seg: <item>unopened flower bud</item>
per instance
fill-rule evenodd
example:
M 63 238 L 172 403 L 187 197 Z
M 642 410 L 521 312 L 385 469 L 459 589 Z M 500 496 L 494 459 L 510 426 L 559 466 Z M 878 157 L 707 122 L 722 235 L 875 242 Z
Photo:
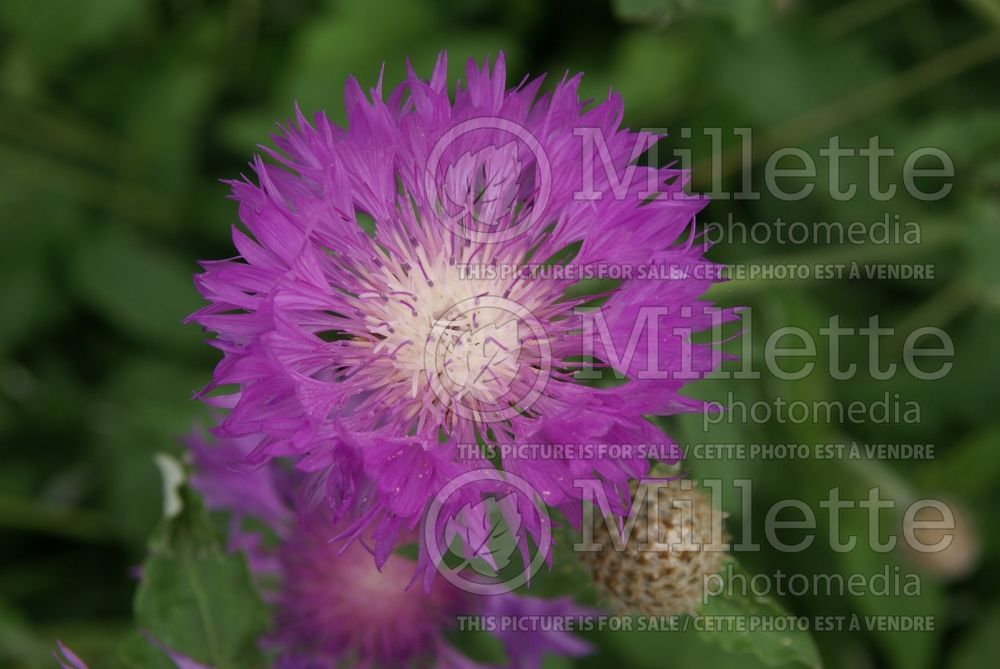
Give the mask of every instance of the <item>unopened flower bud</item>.
M 961 506 L 953 502 L 942 502 L 938 505 L 925 504 L 904 516 L 903 523 L 904 548 L 907 556 L 912 562 L 934 576 L 947 581 L 960 579 L 972 572 L 979 561 L 980 543 L 978 532 L 973 521 Z

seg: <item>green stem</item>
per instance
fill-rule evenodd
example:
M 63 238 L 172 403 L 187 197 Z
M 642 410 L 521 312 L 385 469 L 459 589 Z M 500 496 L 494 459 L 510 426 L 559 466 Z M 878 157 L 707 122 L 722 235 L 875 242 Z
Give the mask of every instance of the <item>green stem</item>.
M 822 31 L 833 37 L 838 37 L 884 17 L 910 4 L 914 0 L 853 0 L 849 2 L 841 3 L 837 8 L 822 16 L 819 20 Z
M 9 172 L 8 178 L 14 177 L 32 186 L 51 191 L 68 198 L 110 211 L 129 221 L 139 217 L 156 224 L 162 224 L 175 218 L 177 214 L 175 206 L 154 191 L 139 185 L 120 181 L 74 165 L 68 162 L 55 159 L 0 143 L 0 164 L 18 167 Z
M 896 329 L 900 334 L 908 334 L 918 327 L 931 326 L 943 328 L 966 309 L 975 305 L 978 296 L 975 290 L 960 279 L 956 279 L 939 291 L 913 311 Z
M 114 166 L 117 159 L 118 143 L 114 138 L 104 133 L 85 120 L 72 117 L 63 112 L 55 113 L 40 105 L 28 105 L 7 100 L 0 100 L 0 128 L 17 129 L 13 137 L 39 147 L 80 158 L 108 167 Z

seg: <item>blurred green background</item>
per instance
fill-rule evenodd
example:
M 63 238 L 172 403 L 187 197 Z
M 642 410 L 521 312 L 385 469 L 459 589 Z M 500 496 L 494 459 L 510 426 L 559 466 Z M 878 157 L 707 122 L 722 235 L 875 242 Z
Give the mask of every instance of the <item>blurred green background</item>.
M 841 178 L 861 184 L 858 197 L 840 203 L 821 188 L 802 201 L 715 199 L 701 221 L 880 221 L 887 212 L 921 225 L 921 244 L 721 244 L 711 252 L 716 260 L 753 264 L 775 261 L 932 263 L 935 280 L 738 281 L 716 291 L 720 301 L 754 307 L 754 351 L 759 356 L 767 330 L 790 323 L 815 334 L 836 313 L 847 327 L 864 326 L 872 314 L 903 332 L 925 324 L 945 328 L 956 344 L 955 368 L 941 381 L 923 382 L 904 374 L 883 382 L 862 374 L 842 383 L 817 373 L 802 381 L 706 382 L 693 391 L 704 397 L 872 400 L 889 393 L 921 404 L 920 424 L 859 425 L 723 424 L 705 432 L 697 419 L 667 421 L 682 443 L 895 442 L 936 444 L 934 461 L 698 461 L 690 464 L 696 476 L 754 479 L 757 517 L 775 500 L 791 495 L 815 505 L 833 485 L 858 498 L 873 484 L 909 496 L 942 495 L 963 505 L 972 520 L 964 538 L 982 543 L 976 570 L 957 579 L 924 564 L 921 597 L 792 597 L 780 603 L 799 615 L 921 613 L 939 621 L 934 633 L 819 633 L 814 636 L 826 666 L 916 668 L 989 666 L 1000 651 L 999 541 L 990 531 L 1000 507 L 1000 383 L 1000 283 L 996 270 L 1000 244 L 1000 0 L 845 0 L 617 0 L 607 1 L 347 0 L 1 0 L 0 5 L 0 613 L 0 667 L 52 667 L 48 648 L 61 637 L 100 668 L 130 627 L 131 577 L 160 513 L 160 484 L 152 454 L 180 451 L 176 439 L 205 413 L 190 396 L 208 379 L 216 357 L 197 329 L 180 323 L 200 303 L 190 281 L 198 259 L 230 256 L 229 229 L 237 214 L 220 179 L 236 177 L 297 101 L 307 113 L 321 108 L 342 119 L 341 87 L 349 72 L 371 85 L 384 61 L 388 82 L 399 81 L 407 56 L 426 74 L 439 50 L 448 49 L 453 82 L 467 59 L 506 51 L 511 82 L 525 75 L 584 70 L 586 93 L 599 98 L 612 86 L 626 98 L 626 125 L 670 128 L 666 147 L 692 150 L 701 188 L 711 175 L 712 146 L 702 127 L 723 128 L 721 175 L 734 191 L 740 182 L 738 127 L 751 127 L 758 150 L 753 168 L 759 189 L 762 162 L 773 147 L 800 146 L 815 156 L 833 134 L 843 146 L 863 147 L 874 134 L 897 155 L 882 162 L 884 180 L 899 179 L 906 152 L 921 146 L 941 147 L 955 162 L 954 189 L 941 201 L 924 203 L 901 192 L 885 203 L 866 196 L 867 165 L 862 159 L 842 166 Z M 761 661 L 682 634 L 595 634 L 601 651 L 583 667 L 752 666 Z M 832 552 L 820 542 L 799 556 L 765 550 L 742 559 L 753 572 L 875 572 L 905 556 Z M 902 337 L 888 338 L 881 357 L 898 361 Z M 847 358 L 865 362 L 868 350 L 845 342 Z M 673 131 L 692 127 L 690 141 Z

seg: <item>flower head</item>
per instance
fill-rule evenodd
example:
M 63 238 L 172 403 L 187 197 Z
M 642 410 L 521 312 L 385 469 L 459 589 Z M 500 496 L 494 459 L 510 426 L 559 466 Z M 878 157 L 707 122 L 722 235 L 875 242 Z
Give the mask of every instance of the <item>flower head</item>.
M 724 513 L 713 505 L 710 496 L 686 479 L 660 479 L 649 485 L 631 486 L 637 492 L 638 511 L 635 532 L 619 549 L 617 537 L 612 536 L 606 523 L 595 523 L 595 540 L 602 545 L 602 550 L 582 553 L 593 575 L 595 588 L 604 601 L 619 611 L 655 615 L 669 615 L 694 612 L 704 597 L 707 578 L 719 572 L 727 558 Z M 638 497 L 640 491 L 645 497 Z
M 337 666 L 368 668 L 436 667 L 442 669 L 488 669 L 464 656 L 448 642 L 447 635 L 458 628 L 458 617 L 471 615 L 576 617 L 594 612 L 567 599 L 551 600 L 509 594 L 492 597 L 475 596 L 439 579 L 428 591 L 411 586 L 414 565 L 411 559 L 393 553 L 378 570 L 362 542 L 331 541 L 338 529 L 321 517 L 326 510 L 318 508 L 299 519 L 290 506 L 282 513 L 269 513 L 263 518 L 254 514 L 261 512 L 260 496 L 273 500 L 288 499 L 299 482 L 289 479 L 276 465 L 254 472 L 235 472 L 226 467 L 234 450 L 247 451 L 247 441 L 223 441 L 216 446 L 196 436 L 188 442 L 197 464 L 196 486 L 202 491 L 209 506 L 230 511 L 236 519 L 230 530 L 231 547 L 243 550 L 275 610 L 275 629 L 265 643 L 277 654 L 276 669 L 301 669 Z M 565 631 L 498 633 L 512 669 L 536 669 L 547 652 L 572 657 L 588 654 L 591 646 Z M 260 535 L 243 530 L 242 520 L 249 517 L 264 521 L 277 538 L 277 543 L 262 541 Z
M 669 440 L 644 416 L 699 410 L 702 404 L 679 396 L 680 386 L 712 369 L 717 359 L 711 346 L 691 343 L 690 334 L 721 320 L 698 301 L 715 276 L 697 245 L 679 243 L 705 200 L 683 194 L 684 172 L 633 164 L 659 138 L 621 128 L 622 102 L 615 93 L 594 105 L 579 100 L 580 75 L 565 78 L 543 95 L 541 77 L 507 88 L 504 60 L 466 67 L 466 81 L 450 96 L 443 54 L 428 81 L 413 73 L 386 96 L 380 81 L 368 96 L 352 78 L 345 89 L 346 130 L 319 114 L 310 122 L 301 114 L 275 138 L 270 163 L 255 158 L 256 180 L 231 183 L 243 226 L 232 231 L 239 258 L 205 263 L 197 288 L 210 303 L 190 318 L 216 334 L 213 342 L 224 354 L 203 397 L 229 412 L 214 431 L 223 438 L 260 437 L 245 462 L 254 466 L 285 455 L 322 483 L 315 487 L 350 537 L 368 536 L 378 564 L 384 565 L 397 541 L 417 526 L 430 501 L 446 482 L 467 471 L 496 465 L 529 481 L 545 504 L 561 507 L 572 521 L 579 516 L 576 477 L 595 477 L 619 503 L 627 497 L 627 481 L 648 471 L 648 458 L 638 449 L 613 458 L 585 453 L 549 458 L 501 458 L 499 463 L 462 451 L 463 446 L 534 443 L 661 445 Z M 617 372 L 624 383 L 606 388 L 579 378 L 597 369 Z M 643 267 L 683 267 L 670 281 L 651 281 Z M 614 282 L 586 282 L 608 267 L 618 268 Z M 539 524 L 523 523 L 519 538 L 544 531 Z M 460 498 L 455 506 L 476 509 Z

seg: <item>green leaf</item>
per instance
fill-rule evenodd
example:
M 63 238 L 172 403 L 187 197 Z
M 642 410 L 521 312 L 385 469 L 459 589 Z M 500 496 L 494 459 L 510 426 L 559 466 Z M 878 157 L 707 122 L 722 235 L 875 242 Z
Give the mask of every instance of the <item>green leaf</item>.
M 991 496 L 996 491 L 996 480 L 1000 480 L 1000 461 L 995 456 L 996 447 L 1000 440 L 1000 426 L 990 425 L 982 428 L 965 437 L 945 446 L 937 456 L 933 467 L 920 469 L 915 472 L 915 479 L 926 490 L 934 490 L 947 489 L 950 482 L 962 481 L 960 491 L 963 498 L 988 504 Z
M 853 509 L 843 514 L 843 536 L 858 536 L 857 545 L 851 550 L 837 554 L 842 561 L 841 572 L 846 575 L 860 575 L 872 584 L 874 575 L 889 573 L 887 592 L 872 592 L 855 598 L 858 611 L 868 618 L 932 617 L 936 623 L 933 631 L 871 631 L 873 638 L 887 656 L 892 666 L 898 669 L 925 669 L 932 666 L 945 622 L 943 616 L 945 603 L 943 589 L 935 580 L 920 576 L 920 591 L 918 595 L 907 595 L 905 591 L 898 591 L 891 586 L 893 574 L 899 574 L 902 580 L 910 572 L 899 561 L 895 553 L 878 553 L 866 541 L 870 527 L 864 509 Z M 903 541 L 903 537 L 897 537 L 897 541 Z M 872 622 L 865 622 L 866 627 Z
M 632 631 L 616 630 L 605 630 L 593 635 L 601 649 L 601 654 L 594 663 L 583 666 L 605 667 L 609 666 L 624 667 L 631 669 L 663 669 L 665 665 L 664 658 L 669 658 L 671 667 L 711 667 L 715 669 L 765 669 L 771 665 L 765 663 L 756 656 L 730 653 L 691 630 L 658 632 L 637 631 L 634 626 Z M 791 668 L 802 665 L 790 663 L 783 666 Z
M 966 5 L 975 11 L 985 19 L 996 26 L 1000 26 L 1000 0 L 964 0 Z
M 759 630 L 743 632 L 735 630 L 725 629 L 698 633 L 703 639 L 733 653 L 750 653 L 768 665 L 774 666 L 792 663 L 797 663 L 810 667 L 822 667 L 817 648 L 810 634 L 804 631 L 763 631 Z M 752 593 L 737 593 L 735 588 L 727 588 L 725 592 L 708 600 L 699 610 L 699 615 L 753 618 L 765 617 L 776 618 L 786 618 L 790 615 L 774 598 L 767 596 L 757 596 Z M 733 573 L 742 573 L 748 582 L 752 577 L 734 563 Z
M 78 2 L 74 0 L 53 0 L 43 3 L 37 3 L 30 0 L 5 0 L 0 6 L 0 26 L 6 33 L 16 36 L 17 43 L 27 51 L 33 61 L 47 68 L 69 64 L 74 56 L 90 49 L 106 46 L 129 28 L 136 29 L 147 20 L 151 3 L 144 0 L 103 0 L 99 2 Z
M 677 10 L 677 0 L 617 0 L 613 3 L 616 14 L 624 20 L 653 23 L 665 23 L 672 18 Z
M 109 370 L 106 385 L 94 402 L 90 420 L 98 436 L 93 457 L 109 478 L 101 488 L 103 507 L 119 533 L 138 549 L 145 546 L 150 532 L 161 518 L 161 507 L 159 475 L 154 464 L 154 453 L 163 452 L 180 454 L 179 435 L 205 420 L 204 406 L 191 400 L 192 392 L 205 383 L 205 371 L 195 366 L 183 365 L 164 356 L 135 358 L 121 356 L 114 370 Z
M 226 553 L 202 504 L 188 486 L 181 489 L 184 510 L 163 525 L 153 543 L 151 556 L 144 565 L 142 581 L 136 597 L 135 608 L 137 624 L 166 646 L 197 661 L 219 669 L 248 669 L 264 665 L 256 645 L 257 641 L 268 625 L 267 611 L 257 592 L 243 556 Z
M 478 60 L 501 49 L 507 54 L 508 68 L 513 70 L 520 48 L 517 41 L 506 39 L 503 33 L 487 29 L 475 29 L 467 25 L 460 30 L 449 29 L 448 17 L 442 15 L 436 3 L 419 0 L 405 3 L 392 2 L 388 0 L 371 0 L 363 3 L 338 3 L 317 15 L 296 34 L 285 76 L 277 85 L 278 113 L 287 117 L 292 107 L 287 102 L 295 99 L 308 114 L 324 108 L 335 122 L 343 122 L 346 118 L 343 108 L 343 84 L 349 74 L 355 76 L 365 91 L 372 87 L 384 63 L 386 88 L 406 77 L 405 62 L 408 58 L 418 73 L 428 77 L 439 52 L 447 49 L 451 71 L 464 68 L 466 59 L 472 57 Z
M 13 608 L 4 600 L 0 598 L 0 661 L 5 663 L 30 665 L 34 663 L 40 663 L 47 658 L 49 651 L 28 624 L 20 612 Z
M 614 7 L 616 14 L 624 20 L 663 25 L 690 16 L 710 16 L 723 18 L 732 21 L 740 30 L 748 30 L 758 25 L 769 17 L 773 10 L 773 3 L 768 0 L 615 0 Z
M 1000 206 L 997 201 L 976 199 L 968 202 L 960 215 L 967 223 L 963 229 L 965 242 L 967 247 L 968 261 L 966 265 L 966 276 L 971 289 L 976 290 L 982 298 L 992 306 L 1000 305 L 1000 281 L 997 277 L 996 266 L 997 253 L 1000 249 L 1000 225 L 998 221 Z
M 52 248 L 61 243 L 71 243 L 69 230 L 80 222 L 71 214 L 67 215 L 64 204 L 53 198 L 42 202 L 17 179 L 4 179 L 0 189 L 0 210 L 4 210 L 3 241 L 0 245 L 0 285 L 10 288 L 3 293 L 3 316 L 0 320 L 0 356 L 24 342 L 30 340 L 46 327 L 66 314 L 66 296 L 57 288 L 57 280 L 47 268 L 52 259 Z M 46 225 L 39 225 L 38 220 L 45 221 Z
M 948 669 L 976 669 L 992 665 L 1000 654 L 1000 606 L 987 613 L 972 632 L 960 644 L 947 663 Z
M 200 345 L 200 334 L 196 328 L 183 325 L 183 319 L 198 307 L 198 300 L 191 279 L 195 266 L 188 267 L 172 256 L 142 242 L 127 233 L 121 231 L 97 236 L 78 249 L 73 268 L 73 279 L 81 297 L 123 331 L 139 340 L 172 347 L 192 347 Z
M 7 347 L 26 336 L 44 315 L 46 300 L 51 293 L 48 280 L 42 272 L 30 267 L 16 267 L 10 270 L 5 268 L 0 279 L 5 286 L 17 286 L 17 290 L 9 291 L 5 297 L 4 309 L 5 313 L 4 318 L 0 319 L 0 352 L 4 352 Z
M 216 91 L 217 75 L 209 61 L 189 57 L 185 59 L 172 59 L 150 65 L 147 78 L 135 89 L 131 113 L 123 133 L 122 177 L 155 185 L 156 193 L 171 196 L 167 202 L 174 203 L 174 198 L 186 196 L 199 176 L 197 170 L 199 153 L 203 148 L 198 133 L 205 117 L 210 114 L 210 104 Z M 197 54 L 197 40 L 193 37 L 177 42 L 176 48 Z M 179 207 L 169 207 L 168 223 L 175 228 L 191 224 L 172 215 Z
M 690 47 L 697 39 L 695 35 L 681 34 L 669 36 L 650 31 L 636 30 L 625 35 L 615 49 L 612 74 L 595 83 L 590 73 L 584 80 L 585 84 L 591 86 L 595 96 L 605 93 L 609 87 L 614 88 L 627 101 L 626 113 L 631 122 L 641 121 L 654 125 L 663 123 L 664 119 L 671 118 L 691 100 L 684 94 L 698 78 L 701 63 L 695 58 L 695 51 Z M 646 67 L 651 62 L 658 63 L 656 68 Z

